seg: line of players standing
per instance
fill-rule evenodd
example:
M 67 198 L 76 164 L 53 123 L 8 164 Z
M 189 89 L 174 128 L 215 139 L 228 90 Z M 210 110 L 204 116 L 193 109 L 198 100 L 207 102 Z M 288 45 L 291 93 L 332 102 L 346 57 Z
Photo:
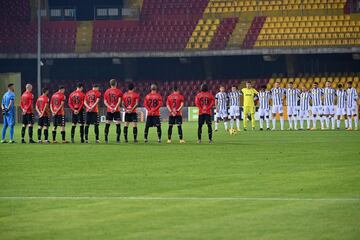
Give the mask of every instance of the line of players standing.
M 124 140 L 128 143 L 128 127 L 132 123 L 134 142 L 137 142 L 138 129 L 137 126 L 137 108 L 139 104 L 139 94 L 134 91 L 134 85 L 129 83 L 128 91 L 123 94 L 117 87 L 117 83 L 115 79 L 110 79 L 110 86 L 104 94 L 104 103 L 107 108 L 105 130 L 104 129 L 105 144 L 109 141 L 108 137 L 111 122 L 114 122 L 116 126 L 116 142 L 120 143 L 121 126 L 120 128 L 121 119 L 120 108 L 123 106 L 125 113 Z M 72 112 L 71 142 L 75 143 L 75 130 L 78 123 L 80 126 L 80 135 L 81 143 L 88 143 L 89 127 L 94 124 L 95 142 L 99 144 L 99 104 L 101 96 L 98 85 L 93 85 L 92 89 L 85 93 L 83 92 L 84 88 L 83 84 L 78 84 L 76 90 L 69 95 L 68 104 Z M 42 143 L 42 132 L 44 135 L 44 143 L 50 143 L 49 136 L 50 117 L 53 116 L 52 142 L 56 143 L 57 128 L 60 127 L 60 131 L 62 139 L 62 143 L 67 143 L 65 132 L 65 112 L 64 110 L 66 99 L 64 86 L 60 86 L 58 90 L 49 98 L 49 91 L 46 87 L 42 91 L 42 95 L 36 100 L 35 109 L 38 115 L 38 143 Z M 157 91 L 157 85 L 151 84 L 151 92 L 144 98 L 144 106 L 147 111 L 147 118 L 145 126 L 144 137 L 145 142 L 148 143 L 148 133 L 150 127 L 157 127 L 158 142 L 160 143 L 162 134 L 160 116 L 160 108 L 163 103 L 163 98 Z M 168 143 L 171 143 L 173 125 L 177 125 L 180 143 L 184 143 L 182 125 L 182 109 L 184 105 L 184 96 L 179 93 L 177 87 L 173 87 L 173 93 L 168 96 L 166 101 L 166 105 L 169 111 Z M 202 125 L 206 123 L 208 125 L 209 141 L 212 142 L 211 116 L 211 112 L 214 105 L 214 97 L 208 91 L 208 86 L 204 83 L 201 87 L 201 91 L 196 97 L 195 102 L 199 109 L 199 125 L 198 136 L 199 144 L 201 141 L 201 133 Z M 21 135 L 21 142 L 25 144 L 25 131 L 28 126 L 29 143 L 36 143 L 33 139 L 34 107 L 33 108 L 34 97 L 31 84 L 26 84 L 26 90 L 21 97 L 21 107 L 23 117 Z M 4 122 L 2 139 L 2 143 L 6 142 L 5 137 L 7 122 L 12 122 L 8 125 L 13 129 L 15 116 L 14 109 L 14 89 L 13 83 L 9 88 L 8 92 L 4 95 L 2 103 L 2 109 L 4 113 Z M 13 143 L 13 132 L 10 137 L 10 142 Z M 8 95 L 12 97 L 12 100 L 6 101 Z M 9 108 L 12 109 L 10 114 Z
M 277 81 L 271 91 L 266 90 L 266 86 L 262 86 L 259 92 L 251 87 L 251 83 L 247 82 L 246 87 L 239 93 L 234 85 L 230 93 L 226 93 L 224 87 L 220 86 L 220 91 L 215 96 L 216 101 L 215 130 L 218 130 L 218 123 L 221 118 L 224 122 L 225 130 L 228 130 L 228 120 L 230 117 L 230 133 L 236 131 L 233 126 L 236 118 L 237 130 L 240 131 L 240 104 L 239 97 L 244 96 L 244 130 L 246 130 L 248 113 L 251 113 L 252 124 L 253 130 L 255 127 L 255 118 L 254 120 L 255 107 L 254 100 L 259 102 L 260 131 L 264 129 L 264 120 L 266 123 L 266 129 L 270 131 L 270 116 L 272 119 L 272 130 L 276 130 L 276 115 L 280 114 L 280 120 L 281 130 L 284 130 L 284 119 L 283 114 L 284 98 L 286 98 L 287 111 L 289 126 L 289 130 L 298 130 L 297 125 L 299 119 L 300 125 L 300 130 L 304 129 L 304 120 L 306 120 L 308 130 L 317 130 L 317 120 L 319 120 L 321 125 L 321 129 L 330 129 L 331 122 L 331 129 L 340 129 L 340 120 L 344 117 L 345 127 L 348 130 L 352 130 L 352 120 L 354 120 L 355 130 L 358 130 L 358 120 L 357 105 L 358 95 L 351 82 L 346 82 L 346 89 L 339 83 L 337 89 L 331 88 L 331 82 L 326 82 L 325 88 L 319 88 L 317 83 L 313 83 L 312 89 L 308 90 L 305 86 L 301 86 L 301 90 L 294 88 L 292 82 L 288 83 L 287 88 L 280 88 L 280 84 Z

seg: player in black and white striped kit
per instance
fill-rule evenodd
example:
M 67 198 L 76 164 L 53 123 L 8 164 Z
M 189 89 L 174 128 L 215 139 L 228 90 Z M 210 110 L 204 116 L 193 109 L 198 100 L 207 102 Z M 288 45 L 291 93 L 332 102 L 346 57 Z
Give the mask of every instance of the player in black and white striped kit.
M 229 107 L 230 123 L 230 129 L 234 130 L 234 120 L 236 119 L 237 132 L 238 131 L 240 131 L 240 98 L 242 95 L 242 93 L 238 91 L 237 87 L 235 85 L 231 87 L 231 92 L 228 93 L 229 102 L 230 108 Z
M 260 130 L 263 130 L 263 124 L 265 119 L 266 123 L 266 130 L 270 130 L 270 106 L 271 92 L 266 90 L 266 86 L 264 84 L 263 87 L 262 85 L 258 94 L 259 102 L 259 109 L 258 109 L 260 120 Z
M 291 82 L 288 83 L 288 87 L 286 90 L 286 96 L 287 110 L 289 126 L 289 130 L 293 130 L 291 129 L 297 130 L 297 111 L 298 113 L 297 104 L 299 99 L 299 95 L 300 91 L 298 89 L 294 89 L 293 87 L 293 83 Z M 294 129 L 293 126 L 293 122 L 294 124 Z
M 316 126 L 317 118 L 318 116 L 320 119 L 321 127 L 322 131 L 324 128 L 323 113 L 323 106 L 322 102 L 323 90 L 324 89 L 318 88 L 318 84 L 319 83 L 315 82 L 313 83 L 313 87 L 311 91 L 312 105 L 313 124 L 313 128 L 310 129 L 312 130 L 316 130 Z
M 330 127 L 330 119 L 333 131 L 335 128 L 335 109 L 334 102 L 336 93 L 335 89 L 331 88 L 331 82 L 327 81 L 325 84 L 325 88 L 323 89 L 324 97 L 324 107 L 323 111 L 324 115 L 323 117 L 325 121 L 326 127 L 328 130 Z
M 352 82 L 347 82 L 347 91 L 346 89 L 347 95 L 347 116 L 348 126 L 348 130 L 352 130 L 352 118 L 354 118 L 355 128 L 356 131 L 358 128 L 358 119 L 357 108 L 356 110 L 357 105 L 358 95 L 355 88 L 353 87 L 352 86 Z
M 337 100 L 337 107 L 336 111 L 337 121 L 337 129 L 340 129 L 341 118 L 344 117 L 345 126 L 346 130 L 348 128 L 348 124 L 346 112 L 346 105 L 347 93 L 345 89 L 344 91 L 342 84 L 338 84 L 338 88 L 336 92 Z
M 284 126 L 283 107 L 283 98 L 285 94 L 285 89 L 281 88 L 280 89 L 280 84 L 279 82 L 275 82 L 275 86 L 274 87 L 271 91 L 272 103 L 272 126 L 273 124 L 272 130 L 276 130 L 276 114 L 279 113 L 280 117 L 281 130 L 284 130 Z
M 215 120 L 215 131 L 218 131 L 218 125 L 221 118 L 224 122 L 225 130 L 226 132 L 228 129 L 228 123 L 227 125 L 228 117 L 227 109 L 228 105 L 228 96 L 226 92 L 225 91 L 225 87 L 221 85 L 219 90 L 220 90 L 215 96 L 215 105 L 216 109 Z
M 304 121 L 306 118 L 307 124 L 307 129 L 310 130 L 310 104 L 311 94 L 303 84 L 300 95 L 300 109 L 299 113 L 300 123 L 300 129 L 303 130 L 304 128 Z

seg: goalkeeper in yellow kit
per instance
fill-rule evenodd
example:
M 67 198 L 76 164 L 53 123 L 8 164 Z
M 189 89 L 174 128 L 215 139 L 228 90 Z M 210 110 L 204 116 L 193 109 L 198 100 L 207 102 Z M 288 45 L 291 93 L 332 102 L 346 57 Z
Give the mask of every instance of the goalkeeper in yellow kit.
M 244 88 L 242 89 L 244 106 L 244 122 L 243 122 L 245 132 L 247 129 L 247 118 L 249 113 L 251 114 L 252 128 L 254 131 L 255 127 L 255 107 L 254 98 L 258 93 L 258 91 L 251 86 L 251 82 L 247 80 L 246 84 L 246 88 Z

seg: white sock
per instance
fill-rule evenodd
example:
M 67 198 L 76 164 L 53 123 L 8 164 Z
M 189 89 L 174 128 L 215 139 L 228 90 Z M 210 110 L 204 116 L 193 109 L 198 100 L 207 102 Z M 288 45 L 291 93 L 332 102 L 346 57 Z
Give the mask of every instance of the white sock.
M 358 116 L 354 118 L 354 122 L 356 130 L 358 127 Z
M 259 124 L 260 124 L 260 128 L 263 129 L 263 120 L 264 122 L 263 118 L 260 117 Z
M 303 124 L 304 126 L 304 119 L 302 118 L 300 118 L 300 128 L 302 129 L 304 128 Z
M 224 125 L 226 132 L 228 128 L 228 124 L 227 121 L 224 121 Z
M 280 118 L 281 130 L 285 129 L 284 128 L 284 118 L 282 115 Z
M 293 126 L 292 121 L 292 117 L 290 116 L 288 116 L 289 128 L 292 128 L 292 124 Z
M 297 129 L 297 117 L 295 116 L 293 116 L 294 129 Z
M 316 116 L 313 116 L 313 128 L 317 129 L 316 128 L 316 120 L 317 122 Z
M 340 124 L 341 122 L 338 118 L 337 123 L 337 128 L 340 128 Z
M 332 127 L 332 129 L 335 129 L 335 117 L 331 117 Z
M 348 128 L 348 119 L 344 119 L 345 124 L 345 128 Z
M 238 129 L 240 129 L 240 119 L 236 119 L 237 130 Z
M 307 128 L 310 129 L 310 124 L 311 122 L 309 116 L 307 119 Z
M 234 123 L 234 119 L 232 117 L 230 120 L 230 128 L 233 129 Z
M 215 130 L 218 130 L 218 122 L 215 122 Z
M 266 117 L 266 124 L 268 130 L 270 127 L 270 121 L 269 117 Z
M 323 117 L 320 117 L 321 129 L 325 128 L 324 127 L 324 121 Z
M 348 127 L 351 128 L 352 128 L 352 119 L 353 118 L 349 117 L 348 122 Z
M 326 128 L 330 128 L 330 117 L 325 116 L 324 118 L 325 120 Z
M 276 129 L 276 117 L 272 119 L 272 123 L 273 129 Z

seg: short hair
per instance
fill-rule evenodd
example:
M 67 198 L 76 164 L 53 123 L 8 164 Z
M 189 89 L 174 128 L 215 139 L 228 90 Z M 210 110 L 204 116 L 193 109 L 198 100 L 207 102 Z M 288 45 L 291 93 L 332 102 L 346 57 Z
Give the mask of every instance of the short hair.
M 293 84 L 293 82 L 291 81 L 289 81 L 288 84 Z
M 77 88 L 84 88 L 84 84 L 80 83 L 78 83 L 77 86 Z
M 348 81 L 347 84 L 352 85 L 352 82 L 350 81 Z
M 61 85 L 60 85 L 58 89 L 61 90 L 65 89 L 65 87 Z
M 157 85 L 153 83 L 152 85 L 151 83 L 151 88 L 150 86 L 151 90 L 157 90 Z
M 235 85 L 233 85 L 231 86 L 237 89 L 238 87 Z
M 338 84 L 337 86 L 338 88 L 342 88 L 343 87 L 342 84 Z
M 42 91 L 43 94 L 49 91 L 49 89 L 47 88 L 43 88 Z
M 224 85 L 220 85 L 219 88 L 225 88 L 225 86 Z
M 132 83 L 131 82 L 128 86 L 128 90 L 133 90 L 134 88 L 134 84 Z
M 314 82 L 312 83 L 318 85 L 318 82 Z
M 110 85 L 111 86 L 115 86 L 117 82 L 116 79 L 112 79 L 109 81 Z
M 251 82 L 252 81 L 248 80 L 245 82 L 251 84 Z
M 176 86 L 174 86 L 173 89 L 173 91 L 176 91 L 174 92 L 178 91 L 178 87 Z
M 91 87 L 95 88 L 99 88 L 99 85 L 97 84 L 93 84 L 93 86 Z
M 267 85 L 263 85 L 259 88 L 264 89 L 268 88 L 265 86 Z
M 13 83 L 9 83 L 8 86 L 8 88 L 13 87 L 15 85 Z
M 203 83 L 200 88 L 201 91 L 203 92 L 207 92 L 208 90 L 208 85 L 205 83 Z

